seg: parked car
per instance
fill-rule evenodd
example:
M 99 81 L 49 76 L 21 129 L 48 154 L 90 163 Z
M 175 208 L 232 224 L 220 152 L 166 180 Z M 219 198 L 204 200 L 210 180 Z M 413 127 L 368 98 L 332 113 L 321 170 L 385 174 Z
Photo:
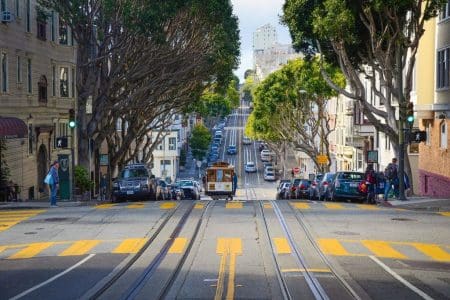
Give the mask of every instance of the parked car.
M 237 150 L 236 145 L 229 145 L 227 148 L 227 154 L 232 155 L 233 155 L 237 154 Z
M 308 199 L 309 197 L 309 187 L 311 183 L 311 181 L 305 179 L 301 179 L 295 191 L 295 198 L 298 199 Z
M 294 199 L 296 198 L 296 191 L 302 179 L 298 178 L 294 178 L 291 182 L 290 189 L 289 198 Z
M 309 188 L 309 199 L 313 200 L 316 199 L 318 200 L 319 198 L 319 186 L 320 182 L 323 178 L 324 174 L 317 174 L 311 182 L 311 184 Z
M 365 178 L 364 173 L 358 172 L 352 172 L 348 171 L 346 172 L 337 172 L 334 182 L 331 188 L 330 197 L 332 201 L 345 200 L 356 200 L 361 202 L 366 199 L 366 194 L 358 191 L 358 186 Z
M 218 137 L 214 137 L 213 142 L 215 144 L 220 145 L 222 141 L 222 138 L 217 136 Z
M 200 192 L 194 180 L 180 180 L 179 183 L 181 188 L 182 188 L 186 199 L 200 200 Z
M 179 182 L 175 182 L 169 186 L 169 188 L 172 200 L 183 200 L 184 198 L 184 193 L 182 188 L 181 187 Z
M 267 149 L 263 149 L 261 152 L 261 161 L 263 161 L 264 163 L 264 161 L 268 162 L 272 161 L 272 157 L 276 154 Z
M 243 137 L 243 141 L 242 141 L 244 145 L 248 145 L 252 144 L 252 142 L 250 138 L 245 136 Z
M 155 183 L 150 171 L 144 164 L 132 164 L 124 167 L 124 168 L 119 174 L 118 178 L 114 180 L 113 185 L 113 201 L 120 201 L 126 199 L 137 199 L 146 200 L 155 199 Z
M 273 164 L 270 162 L 265 162 L 263 163 L 264 169 L 267 169 L 269 167 L 273 168 Z
M 245 172 L 249 173 L 253 173 L 257 172 L 256 166 L 254 162 L 248 161 L 245 165 Z
M 330 192 L 331 186 L 335 176 L 335 173 L 327 172 L 329 173 L 325 173 L 322 179 L 319 184 L 318 190 L 319 194 L 319 200 L 329 200 L 330 198 Z
M 273 168 L 268 169 L 267 168 L 264 172 L 263 178 L 264 176 L 264 180 L 269 181 L 275 181 L 276 179 L 275 174 L 273 170 Z
M 277 188 L 277 199 L 287 199 L 289 196 L 290 181 L 286 182 L 282 182 Z
M 155 179 L 156 189 L 156 199 L 159 200 L 167 200 L 171 199 L 171 194 L 170 187 L 165 180 L 158 178 Z

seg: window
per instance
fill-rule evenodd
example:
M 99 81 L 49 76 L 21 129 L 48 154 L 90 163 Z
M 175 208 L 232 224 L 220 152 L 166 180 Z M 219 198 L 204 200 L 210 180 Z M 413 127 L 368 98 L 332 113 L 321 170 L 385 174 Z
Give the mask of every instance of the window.
M 426 145 L 430 146 L 431 144 L 431 124 L 427 124 L 426 129 Z
M 43 102 L 46 103 L 47 101 L 47 81 L 46 76 L 42 75 L 38 83 L 38 98 L 39 102 Z
M 29 154 L 33 154 L 33 138 L 34 140 L 33 131 L 33 125 L 31 124 L 29 124 L 28 129 L 28 142 L 29 150 L 28 148 Z
M 46 40 L 46 22 L 45 22 L 41 20 L 37 20 L 37 38 L 44 41 Z
M 0 11 L 6 11 L 7 9 L 7 7 L 6 0 L 1 0 L 0 3 Z
M 20 1 L 22 0 L 15 0 L 15 13 L 17 18 L 21 17 L 20 16 Z
M 74 98 L 75 98 L 75 70 L 73 67 L 71 70 L 71 97 Z
M 438 89 L 443 88 L 449 88 L 450 84 L 450 46 L 449 48 L 443 49 L 437 52 L 437 87 Z
M 63 67 L 61 68 L 60 69 L 60 97 L 67 97 L 69 96 L 68 85 L 68 68 Z
M 27 71 L 28 93 L 32 94 L 32 64 L 31 59 L 28 59 L 27 62 Z
M 22 81 L 22 74 L 21 61 L 21 57 L 19 56 L 17 56 L 17 73 L 16 71 L 17 77 L 17 83 L 21 83 Z
M 53 10 L 51 13 L 51 20 L 50 18 L 51 24 L 51 41 L 55 42 L 55 13 Z
M 169 139 L 169 150 L 176 150 L 176 138 L 172 137 L 170 138 Z
M 439 18 L 440 20 L 444 20 L 445 19 L 450 18 L 450 0 L 443 6 L 443 7 L 440 11 Z
M 31 5 L 30 0 L 26 0 L 26 30 L 27 32 L 31 32 Z
M 447 130 L 447 125 L 446 121 L 443 121 L 440 126 L 440 148 L 445 149 L 447 148 L 448 134 L 447 135 L 448 128 Z
M 59 18 L 59 43 L 62 45 L 67 45 L 68 43 L 68 33 L 67 26 L 63 20 L 64 19 Z
M 1 91 L 3 92 L 7 92 L 8 88 L 8 74 L 7 61 L 7 57 L 6 53 L 1 53 Z
M 52 66 L 52 96 L 55 97 L 56 95 L 56 67 L 54 66 Z

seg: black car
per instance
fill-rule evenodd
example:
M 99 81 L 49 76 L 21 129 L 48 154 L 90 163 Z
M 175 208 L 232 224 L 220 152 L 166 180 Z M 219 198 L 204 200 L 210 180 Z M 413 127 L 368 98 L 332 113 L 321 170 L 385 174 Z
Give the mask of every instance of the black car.
M 120 173 L 117 179 L 114 180 L 113 185 L 113 201 L 119 201 L 127 199 L 135 199 L 146 200 L 155 199 L 155 194 L 156 190 L 155 181 L 152 177 L 151 173 L 144 164 L 132 164 L 126 166 Z
M 296 191 L 302 179 L 298 178 L 294 178 L 291 183 L 290 188 L 290 195 L 289 195 L 291 199 L 295 199 L 297 195 L 297 193 Z
M 298 184 L 298 185 L 295 191 L 295 198 L 300 199 L 308 199 L 309 197 L 309 190 L 311 183 L 311 181 L 310 180 L 302 179 Z

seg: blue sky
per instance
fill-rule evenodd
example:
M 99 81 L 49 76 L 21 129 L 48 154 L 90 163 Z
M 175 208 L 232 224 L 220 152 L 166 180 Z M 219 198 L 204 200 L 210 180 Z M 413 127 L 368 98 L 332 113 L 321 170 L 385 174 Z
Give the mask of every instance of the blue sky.
M 259 27 L 268 23 L 269 23 L 277 28 L 278 38 L 278 42 L 285 44 L 292 42 L 288 30 L 288 28 L 280 24 L 279 17 L 282 13 L 282 7 L 285 1 L 286 0 L 231 0 L 233 7 L 234 14 L 238 17 L 241 41 L 241 50 L 240 67 L 234 72 L 239 78 L 242 83 L 245 70 L 252 68 L 252 33 Z

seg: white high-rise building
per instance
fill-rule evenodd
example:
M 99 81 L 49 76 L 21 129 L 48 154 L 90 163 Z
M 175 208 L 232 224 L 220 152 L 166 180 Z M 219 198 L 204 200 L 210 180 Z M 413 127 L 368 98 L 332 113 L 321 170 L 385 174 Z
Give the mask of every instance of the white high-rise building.
M 253 51 L 263 50 L 267 49 L 271 47 L 276 43 L 278 38 L 277 35 L 276 28 L 269 24 L 267 24 L 263 26 L 256 29 L 256 30 L 253 34 Z

